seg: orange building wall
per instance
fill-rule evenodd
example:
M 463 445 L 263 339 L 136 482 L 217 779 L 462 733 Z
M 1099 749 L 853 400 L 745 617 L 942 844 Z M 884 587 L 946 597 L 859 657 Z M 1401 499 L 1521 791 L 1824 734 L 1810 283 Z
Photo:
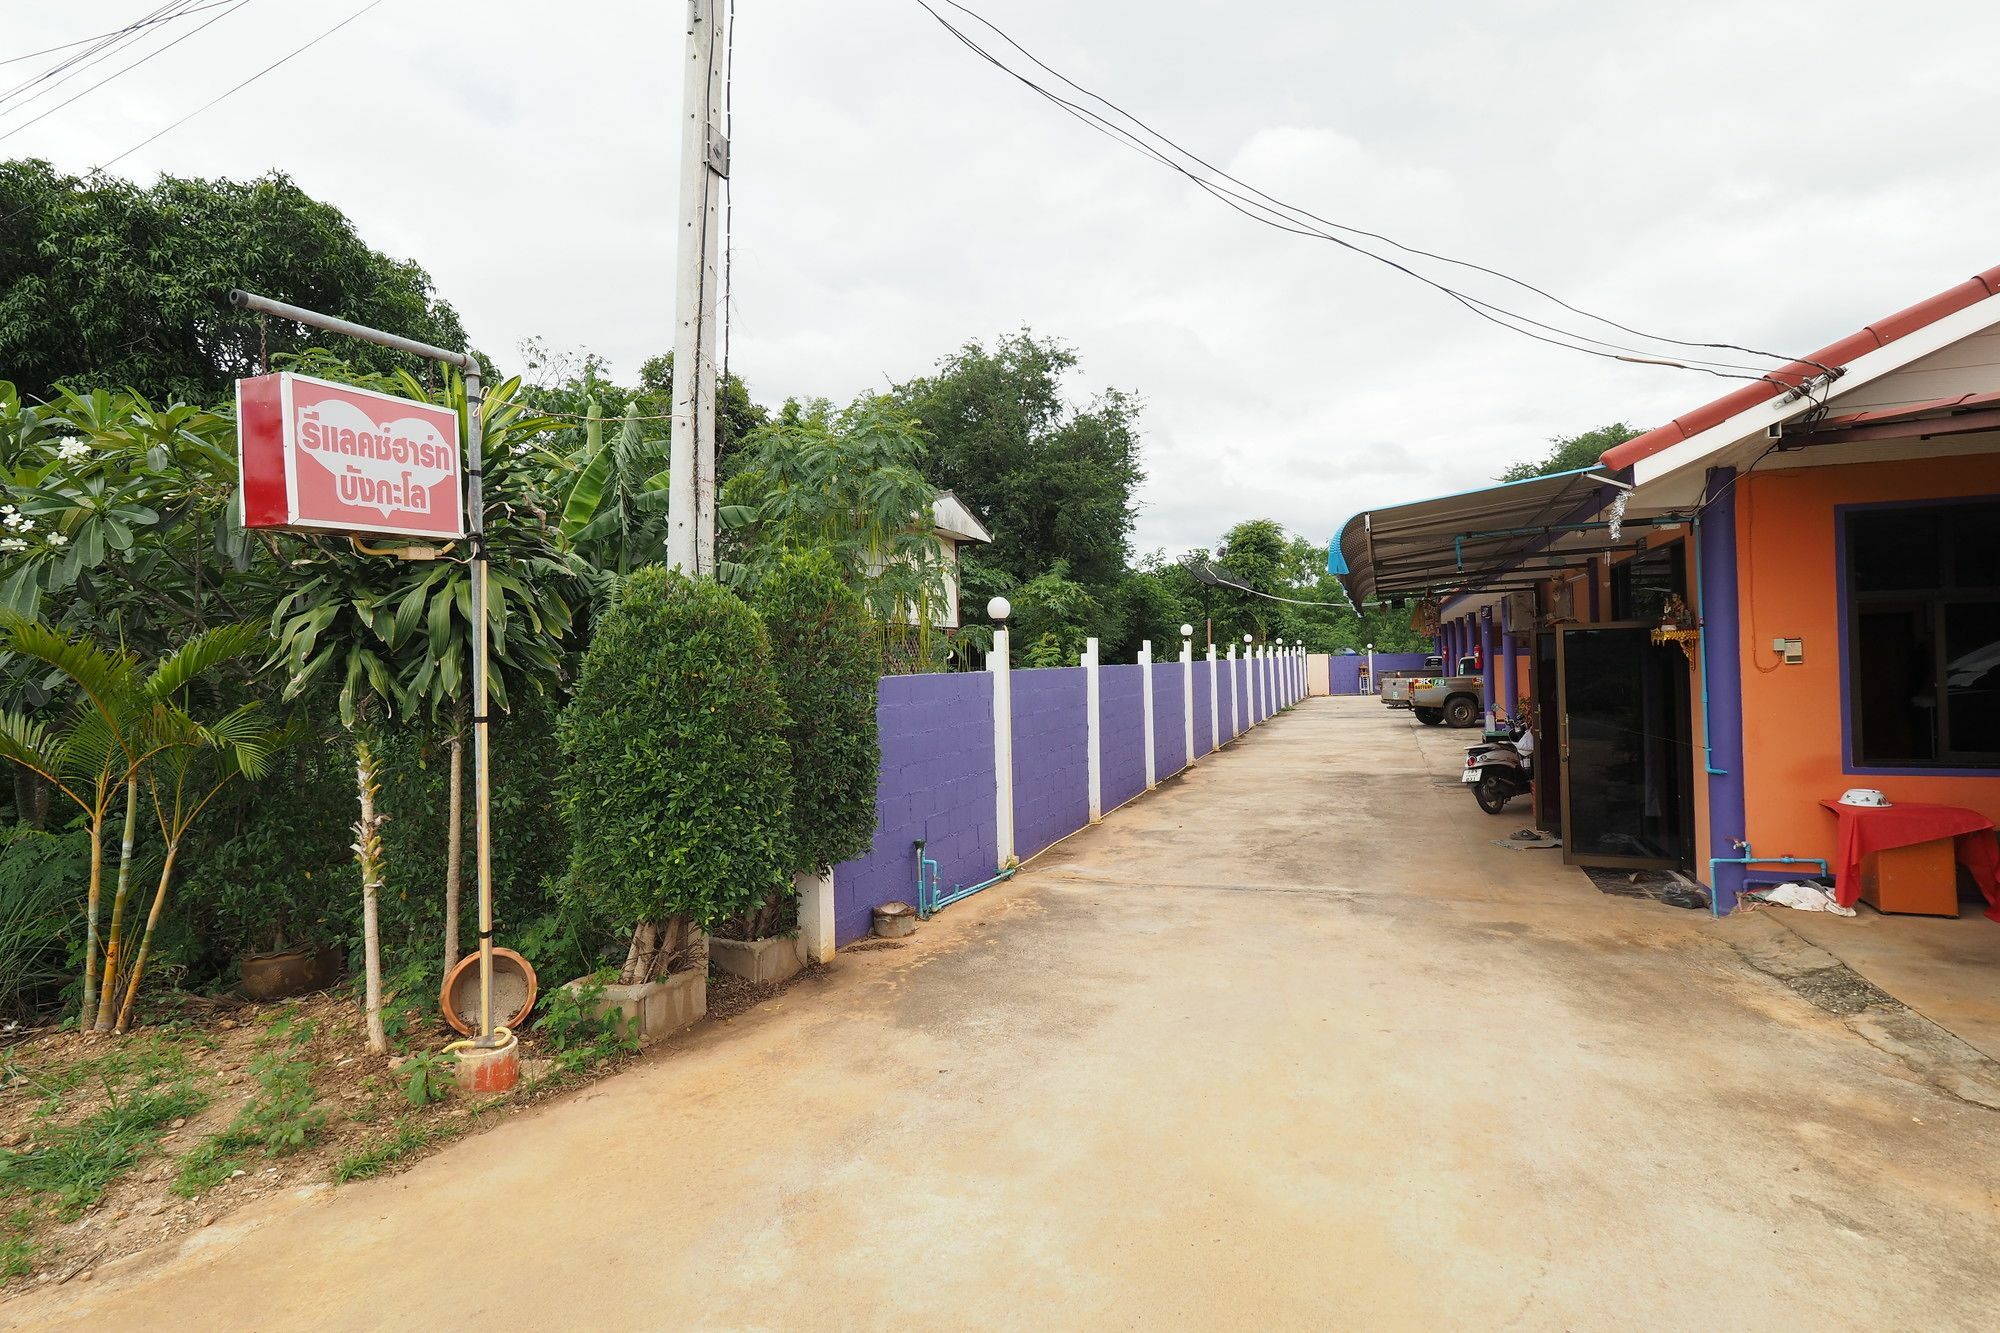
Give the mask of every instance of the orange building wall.
M 1850 775 L 1844 770 L 1840 640 L 1835 505 L 2000 494 L 2000 456 L 1988 455 L 1750 473 L 1737 482 L 1737 503 L 1747 835 L 1759 855 L 1833 856 L 1835 819 L 1817 805 L 1853 786 L 1878 787 L 1892 800 L 1969 806 L 2000 822 L 2000 777 Z M 1803 638 L 1804 662 L 1783 666 L 1770 645 L 1775 637 Z

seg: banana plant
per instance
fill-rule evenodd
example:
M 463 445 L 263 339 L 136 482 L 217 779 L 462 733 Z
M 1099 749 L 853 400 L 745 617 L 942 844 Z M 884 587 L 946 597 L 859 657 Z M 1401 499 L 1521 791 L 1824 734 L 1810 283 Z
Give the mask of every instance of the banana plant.
M 575 472 L 564 499 L 560 530 L 564 542 L 596 566 L 622 577 L 638 566 L 661 561 L 667 533 L 669 442 L 663 438 L 648 438 L 643 431 L 637 402 L 629 404 L 616 436 L 607 443 L 594 400 L 588 406 L 584 445 L 566 464 Z

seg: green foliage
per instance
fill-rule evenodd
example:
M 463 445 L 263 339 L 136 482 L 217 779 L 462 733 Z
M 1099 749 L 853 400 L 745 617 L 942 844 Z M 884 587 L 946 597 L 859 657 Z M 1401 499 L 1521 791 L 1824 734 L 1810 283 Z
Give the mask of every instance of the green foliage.
M 308 196 L 281 173 L 243 182 L 163 177 L 146 189 L 112 177 L 66 175 L 41 160 L 0 162 L 0 363 L 30 397 L 49 398 L 58 384 L 131 386 L 150 396 L 207 404 L 226 400 L 233 378 L 257 372 L 263 335 L 273 355 L 336 344 L 371 371 L 415 366 L 407 356 L 275 320 L 262 330 L 256 316 L 231 310 L 224 299 L 232 286 L 261 291 L 456 350 L 465 347 L 465 333 L 452 309 L 434 296 L 430 276 L 413 262 L 394 260 L 366 246 L 343 213 Z
M 27 1209 L 14 1209 L 4 1220 L 0 1220 L 0 1284 L 24 1276 L 33 1270 L 38 1250 L 30 1235 L 34 1219 L 32 1211 Z
M 288 1011 L 275 1020 L 261 1040 L 267 1046 L 249 1065 L 259 1089 L 228 1127 L 180 1157 L 173 1191 L 183 1197 L 196 1197 L 226 1180 L 243 1168 L 244 1154 L 258 1150 L 267 1158 L 285 1157 L 313 1143 L 325 1130 L 329 1117 L 315 1102 L 310 1081 L 312 1063 L 301 1054 L 315 1032 L 312 1023 L 299 1023 Z
M 928 480 L 952 492 L 987 520 L 996 540 L 978 559 L 1023 584 L 1062 561 L 1070 577 L 1093 589 L 1115 582 L 1126 564 L 1135 512 L 1132 495 L 1144 475 L 1140 465 L 1136 398 L 1111 388 L 1080 410 L 1062 396 L 1061 378 L 1078 364 L 1076 354 L 1061 342 L 1024 331 L 998 340 L 990 351 L 975 340 L 942 362 L 936 373 L 897 386 L 893 398 L 918 419 L 930 449 L 923 467 Z
M 619 604 L 600 623 L 558 735 L 568 765 L 560 801 L 571 835 L 571 865 L 561 890 L 577 909 L 605 922 L 643 924 L 682 919 L 703 930 L 750 911 L 786 889 L 794 858 L 787 834 L 792 784 L 784 708 L 773 674 L 769 640 L 758 617 L 727 589 L 651 567 L 631 576 Z
M 124 1090 L 105 1084 L 106 1105 L 74 1124 L 39 1126 L 32 1147 L 0 1153 L 0 1195 L 24 1196 L 53 1209 L 62 1220 L 71 1220 L 96 1204 L 112 1181 L 155 1150 L 159 1139 L 173 1120 L 193 1115 L 207 1105 L 207 1097 L 186 1080 L 167 1085 Z
M 535 1031 L 548 1048 L 552 1065 L 559 1074 L 576 1074 L 615 1057 L 636 1053 L 640 1045 L 637 1023 L 602 1002 L 610 972 L 593 974 L 577 985 L 560 987 L 543 999 Z
M 408 1057 L 398 1069 L 405 1097 L 413 1107 L 420 1107 L 444 1100 L 455 1088 L 457 1060 L 455 1056 L 444 1052 L 425 1052 Z
M 80 915 L 75 890 L 88 871 L 88 835 L 81 830 L 56 836 L 21 827 L 0 841 L 0 1018 L 26 1020 L 55 1008 L 68 973 L 66 937 L 75 933 Z
M 413 1114 L 398 1121 L 394 1133 L 380 1141 L 341 1159 L 334 1167 L 330 1177 L 336 1185 L 373 1178 L 392 1166 L 432 1145 L 446 1141 L 463 1132 L 470 1122 L 448 1121 L 422 1122 Z
M 1068 577 L 1068 566 L 1059 560 L 1049 570 L 1022 584 L 1008 594 L 1014 608 L 1011 622 L 1023 641 L 1029 644 L 1030 658 L 1040 655 L 1054 660 L 1030 661 L 1030 665 L 1075 666 L 1089 636 L 1097 633 L 1104 615 L 1100 604 L 1087 588 Z
M 865 398 L 839 413 L 823 402 L 802 410 L 792 402 L 779 419 L 753 435 L 740 471 L 724 486 L 717 521 L 727 534 L 725 581 L 740 587 L 758 587 L 792 551 L 825 551 L 877 620 L 904 620 L 917 611 L 921 624 L 936 620 L 945 590 L 941 548 L 933 535 L 932 505 L 937 493 L 920 472 L 924 446 L 914 422 L 881 399 Z
M 1645 433 L 1623 422 L 1614 423 L 1569 437 L 1551 437 L 1549 453 L 1539 461 L 1523 461 L 1510 466 L 1496 479 L 1503 482 L 1519 481 L 1539 476 L 1596 466 L 1601 455 L 1610 448 Z
M 876 709 L 882 654 L 861 601 L 843 581 L 830 553 L 789 554 L 760 585 L 755 605 L 768 631 L 779 693 L 789 722 L 785 731 L 793 780 L 791 845 L 796 869 L 817 872 L 869 850 L 876 823 L 875 797 L 880 761 Z

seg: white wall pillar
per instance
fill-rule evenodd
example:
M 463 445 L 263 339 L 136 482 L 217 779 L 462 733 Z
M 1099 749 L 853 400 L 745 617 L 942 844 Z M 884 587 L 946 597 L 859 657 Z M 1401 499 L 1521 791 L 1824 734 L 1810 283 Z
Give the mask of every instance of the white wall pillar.
M 1211 725 L 1210 744 L 1210 752 L 1219 749 L 1222 742 L 1220 735 L 1221 720 L 1218 711 L 1217 654 L 1215 645 L 1211 642 L 1207 645 L 1206 660 L 1209 667 L 1208 679 L 1209 711 Z
M 1263 719 L 1263 645 L 1253 645 L 1250 650 L 1251 658 L 1247 668 L 1250 678 L 1251 722 L 1253 726 L 1261 723 Z
M 833 960 L 836 950 L 835 902 L 833 872 L 830 868 L 824 875 L 798 871 L 794 876 L 798 897 L 798 913 L 801 942 L 808 962 L 823 963 Z
M 1010 636 L 1006 627 L 1002 625 L 995 628 L 992 648 L 987 657 L 988 667 L 993 676 L 993 706 L 996 795 L 996 837 L 998 870 L 1016 863 L 1012 760 Z
M 1184 747 L 1186 765 L 1191 767 L 1197 757 L 1194 746 L 1194 684 L 1192 670 L 1193 662 L 1192 643 L 1190 639 L 1184 639 L 1180 659 L 1182 667 L 1183 694 Z
M 1142 641 L 1139 657 L 1142 673 L 1143 729 L 1146 786 L 1149 791 L 1157 785 L 1154 719 L 1154 699 L 1152 646 L 1150 640 Z
M 1102 740 L 1100 678 L 1099 669 L 1100 642 L 1097 637 L 1089 637 L 1081 661 L 1086 674 L 1087 726 L 1087 756 L 1089 819 L 1094 823 L 1102 819 Z

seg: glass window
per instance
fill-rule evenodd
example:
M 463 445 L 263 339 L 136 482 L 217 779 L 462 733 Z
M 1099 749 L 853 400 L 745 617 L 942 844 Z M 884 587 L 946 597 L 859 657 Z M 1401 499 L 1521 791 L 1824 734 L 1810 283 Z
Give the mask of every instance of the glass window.
M 1846 518 L 1848 609 L 1849 694 L 1855 760 L 1863 766 L 2000 767 L 2000 501 L 1858 510 Z

